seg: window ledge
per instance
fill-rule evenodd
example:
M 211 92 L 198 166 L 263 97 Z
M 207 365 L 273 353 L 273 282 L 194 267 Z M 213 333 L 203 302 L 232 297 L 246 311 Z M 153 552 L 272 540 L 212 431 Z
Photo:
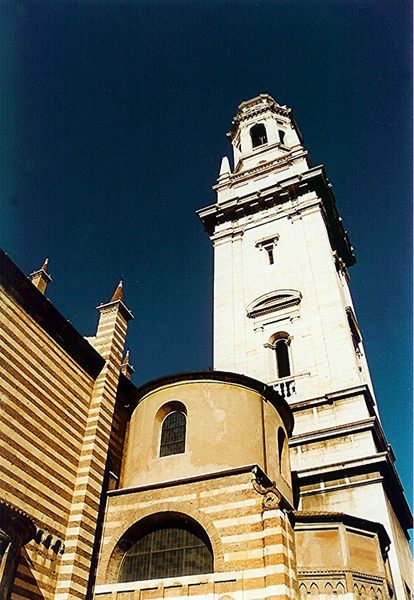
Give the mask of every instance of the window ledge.
M 269 386 L 274 386 L 272 385 L 282 383 L 307 377 L 311 375 L 310 371 L 304 371 L 285 377 L 276 379 L 268 383 Z

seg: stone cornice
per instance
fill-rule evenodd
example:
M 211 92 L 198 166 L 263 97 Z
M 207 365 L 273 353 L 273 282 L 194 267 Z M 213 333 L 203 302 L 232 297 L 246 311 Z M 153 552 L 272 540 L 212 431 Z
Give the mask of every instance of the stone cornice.
M 360 458 L 355 458 L 345 459 L 339 462 L 330 463 L 326 465 L 322 465 L 315 467 L 309 467 L 297 470 L 296 472 L 299 478 L 317 478 L 326 473 L 335 472 L 341 469 L 357 469 L 362 466 L 371 465 L 375 463 L 383 462 L 387 460 L 387 452 L 382 452 Z
M 365 384 L 354 387 L 336 391 L 325 395 L 289 404 L 294 413 L 309 409 L 311 407 L 327 404 L 331 404 L 335 402 L 360 395 L 364 397 L 370 416 L 376 416 L 375 403 L 371 393 L 367 385 Z
M 147 396 L 155 390 L 161 388 L 190 383 L 199 383 L 203 382 L 220 383 L 225 383 L 242 387 L 255 391 L 274 406 L 280 415 L 286 428 L 288 435 L 291 435 L 293 428 L 293 418 L 292 413 L 288 404 L 284 398 L 270 386 L 258 380 L 243 374 L 217 370 L 201 371 L 180 373 L 162 377 L 146 383 L 137 389 L 134 401 L 135 406 L 146 399 Z
M 212 205 L 198 211 L 196 211 L 210 237 L 213 237 L 216 227 L 222 223 L 238 221 L 242 216 L 248 216 L 291 201 L 289 210 L 292 214 L 299 214 L 304 208 L 300 203 L 300 197 L 311 192 L 316 194 L 322 204 L 329 237 L 333 248 L 343 260 L 346 266 L 352 266 L 356 261 L 347 234 L 344 229 L 336 209 L 335 200 L 331 190 L 331 185 L 326 177 L 323 167 L 319 166 L 311 169 L 302 174 L 297 174 L 270 186 L 264 190 L 241 197 L 237 197 L 219 204 Z
M 274 102 L 266 105 L 264 104 L 259 104 L 246 110 L 245 112 L 239 111 L 238 112 L 234 119 L 234 123 L 239 123 L 250 119 L 265 113 L 269 112 L 273 114 L 277 114 L 288 118 L 292 110 L 286 106 L 282 106 Z
M 251 302 L 246 308 L 247 317 L 253 318 L 281 310 L 293 306 L 298 305 L 301 301 L 302 297 L 301 293 L 295 290 L 275 290 L 260 297 Z
M 259 310 L 252 310 L 247 316 L 250 318 L 254 318 L 268 314 L 297 305 L 301 302 L 299 298 L 295 298 L 288 301 L 270 306 L 270 307 Z
M 309 579 L 313 580 L 324 579 L 327 577 L 337 576 L 339 581 L 341 577 L 344 582 L 345 580 L 345 574 L 349 574 L 364 581 L 368 581 L 382 586 L 386 581 L 386 577 L 384 576 L 358 571 L 344 567 L 345 568 L 331 569 L 303 569 L 299 567 L 297 568 L 299 580 L 300 583 L 304 579 Z
M 227 188 L 231 188 L 238 184 L 250 179 L 259 174 L 261 175 L 268 172 L 276 172 L 292 166 L 295 161 L 307 157 L 308 152 L 302 149 L 299 151 L 290 152 L 284 156 L 276 158 L 270 161 L 266 161 L 266 164 L 256 166 L 241 172 L 235 172 L 216 184 L 212 189 L 216 191 Z M 280 147 L 279 143 L 263 148 L 263 153 L 274 147 Z M 252 154 L 248 156 L 253 156 L 253 152 Z
M 109 312 L 119 311 L 123 316 L 126 321 L 128 321 L 134 318 L 132 313 L 125 304 L 122 300 L 116 300 L 108 303 L 102 304 L 97 307 L 97 310 L 102 313 Z
M 313 523 L 317 524 L 326 523 L 341 523 L 347 526 L 362 530 L 366 530 L 377 534 L 380 540 L 383 551 L 387 549 L 391 542 L 387 533 L 384 527 L 381 523 L 376 522 L 342 512 L 325 511 L 321 512 L 315 511 L 295 511 L 293 514 L 295 525 L 301 523 Z
M 289 441 L 289 445 L 293 446 L 311 443 L 318 441 L 355 433 L 368 430 L 371 430 L 377 447 L 380 452 L 386 453 L 395 472 L 395 475 L 402 489 L 402 485 L 393 464 L 394 459 L 394 455 L 390 446 L 387 441 L 380 422 L 377 416 L 370 416 L 372 417 L 358 421 L 338 425 L 330 428 L 320 429 L 292 436 Z
M 366 473 L 371 473 L 378 470 L 382 477 L 382 481 L 385 491 L 393 506 L 397 517 L 404 531 L 413 527 L 413 519 L 410 508 L 404 495 L 404 491 L 392 460 L 388 451 L 384 451 L 376 454 L 361 458 L 345 459 L 340 462 L 321 466 L 302 469 L 295 472 L 299 485 L 304 485 L 313 482 L 320 482 L 321 477 L 330 478 L 337 478 L 339 473 L 345 473 L 349 476 L 353 474 Z M 353 483 L 345 484 L 348 486 L 372 484 L 372 480 L 368 479 Z M 328 486 L 321 490 L 315 490 L 314 493 L 327 493 L 331 490 Z
M 294 446 L 311 443 L 318 441 L 355 433 L 369 429 L 375 429 L 376 417 L 370 417 L 366 419 L 354 422 L 339 425 L 323 429 L 318 429 L 313 431 L 295 435 L 289 440 L 289 445 Z
M 178 479 L 164 481 L 155 483 L 112 490 L 107 492 L 107 496 L 118 496 L 146 491 L 172 487 L 190 484 L 200 481 L 236 476 L 245 473 L 250 473 L 256 468 L 265 478 L 266 476 L 259 466 L 255 464 L 250 464 L 234 468 L 221 470 L 189 477 L 185 477 Z
M 266 113 L 274 114 L 278 114 L 285 117 L 290 117 L 292 110 L 285 105 L 279 105 L 269 94 L 260 94 L 259 96 L 241 103 L 233 120 L 231 129 L 226 135 L 231 139 L 233 139 L 240 123 L 251 119 Z

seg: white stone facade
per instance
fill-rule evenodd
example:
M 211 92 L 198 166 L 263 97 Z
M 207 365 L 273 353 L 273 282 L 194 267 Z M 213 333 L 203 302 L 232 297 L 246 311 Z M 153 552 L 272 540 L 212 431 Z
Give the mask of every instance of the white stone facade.
M 296 396 L 301 399 L 310 398 L 329 392 L 363 383 L 366 379 L 361 344 L 359 356 L 355 351 L 346 311 L 347 306 L 352 306 L 346 281 L 338 274 L 327 234 L 319 199 L 309 193 L 296 207 L 283 205 L 249 220 L 245 218 L 229 229 L 220 228 L 215 237 L 214 338 L 214 368 L 249 374 L 268 383 L 275 383 L 278 378 L 274 350 L 271 346 L 271 336 L 284 331 L 289 335 L 289 353 L 292 375 L 297 382 Z M 277 296 L 297 295 L 298 303 L 291 306 L 289 302 L 272 311 L 249 316 L 247 308 L 266 295 Z M 277 239 L 273 246 L 274 264 L 270 264 L 267 250 L 258 246 L 261 239 Z

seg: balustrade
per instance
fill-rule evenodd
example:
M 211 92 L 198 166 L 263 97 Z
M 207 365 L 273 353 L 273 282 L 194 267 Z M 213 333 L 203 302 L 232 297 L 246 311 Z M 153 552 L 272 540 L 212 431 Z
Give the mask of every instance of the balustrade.
M 294 379 L 288 379 L 290 380 L 285 380 L 272 384 L 273 389 L 276 391 L 286 400 L 296 395 L 296 385 Z

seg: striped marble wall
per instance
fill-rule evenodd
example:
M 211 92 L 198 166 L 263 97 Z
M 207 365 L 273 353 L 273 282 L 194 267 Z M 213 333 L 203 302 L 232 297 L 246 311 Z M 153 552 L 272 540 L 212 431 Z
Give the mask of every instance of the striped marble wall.
M 88 588 L 102 485 L 106 465 L 127 323 L 131 315 L 120 297 L 99 308 L 101 313 L 94 349 L 17 268 L 4 253 L 0 253 L 0 432 L 0 503 L 17 516 L 20 512 L 35 525 L 35 536 L 22 550 L 10 600 L 46 600 L 60 598 L 85 598 Z M 120 453 L 118 434 L 115 449 Z M 7 561 L 7 555 L 2 562 L 2 569 Z
M 276 495 L 258 493 L 252 484 L 252 474 L 248 469 L 240 473 L 223 473 L 202 480 L 179 483 L 165 487 L 160 486 L 131 490 L 115 490 L 109 494 L 95 597 L 96 600 L 143 600 L 151 598 L 155 600 L 171 597 L 251 600 L 293 598 L 297 592 L 295 556 L 293 532 L 286 511 L 280 506 Z M 117 583 L 122 556 L 118 546 L 123 536 L 134 523 L 152 514 L 164 512 L 179 513 L 188 516 L 204 528 L 211 542 L 214 556 L 214 573 L 127 583 Z

